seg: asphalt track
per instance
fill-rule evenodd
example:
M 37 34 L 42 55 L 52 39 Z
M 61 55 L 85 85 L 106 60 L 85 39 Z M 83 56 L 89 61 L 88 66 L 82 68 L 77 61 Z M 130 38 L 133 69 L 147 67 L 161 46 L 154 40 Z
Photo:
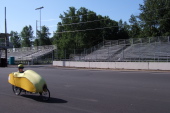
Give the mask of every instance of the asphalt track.
M 48 87 L 51 93 L 51 97 L 50 101 L 46 102 L 41 101 L 38 95 L 34 94 L 30 94 L 26 95 L 23 92 L 21 96 L 16 96 L 12 91 L 11 85 L 7 82 L 8 78 L 8 74 L 17 70 L 16 68 L 12 67 L 4 68 L 0 68 L 0 113 L 63 113 L 170 113 L 170 72 L 161 72 L 129 71 L 101 70 L 83 69 L 79 69 L 63 68 L 47 66 L 26 66 L 26 69 L 30 69 L 35 71 L 44 77 L 48 85 Z

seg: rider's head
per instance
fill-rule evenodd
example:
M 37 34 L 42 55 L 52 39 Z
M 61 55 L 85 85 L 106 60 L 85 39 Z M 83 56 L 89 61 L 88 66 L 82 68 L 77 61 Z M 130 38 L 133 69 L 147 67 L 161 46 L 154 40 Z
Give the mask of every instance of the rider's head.
M 23 72 L 24 66 L 23 64 L 19 64 L 18 67 L 19 72 Z

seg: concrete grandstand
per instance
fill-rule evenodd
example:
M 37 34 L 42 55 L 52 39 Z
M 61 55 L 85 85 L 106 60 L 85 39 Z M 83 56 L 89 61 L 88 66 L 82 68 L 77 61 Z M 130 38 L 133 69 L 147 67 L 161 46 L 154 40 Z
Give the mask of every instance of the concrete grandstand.
M 15 62 L 24 62 L 26 63 L 31 62 L 33 65 L 33 60 L 41 59 L 42 56 L 47 55 L 52 53 L 56 48 L 54 45 L 49 45 L 45 46 L 41 46 L 31 47 L 15 48 L 12 48 L 8 49 L 7 55 L 8 53 L 8 59 L 11 57 L 15 57 Z M 4 57 L 5 56 L 4 52 L 3 51 L 1 57 Z
M 120 40 L 115 41 L 110 40 L 105 41 L 99 45 L 97 45 L 91 48 L 86 50 L 79 55 L 74 55 L 74 60 L 94 61 L 170 61 L 170 38 L 168 37 L 153 37 L 151 38 L 143 38 Z
M 150 38 L 139 38 L 135 39 L 117 40 L 106 40 L 99 44 L 93 47 L 88 49 L 84 49 L 84 51 L 78 54 L 74 54 L 77 52 L 73 51 L 75 52 L 71 54 L 69 59 L 63 59 L 63 60 L 84 61 L 101 61 L 114 62 L 133 61 L 131 62 L 138 61 L 152 61 L 150 62 L 157 61 L 164 61 L 169 62 L 170 60 L 170 38 L 168 37 L 154 37 Z M 41 58 L 44 56 L 49 54 L 53 54 L 54 50 L 57 48 L 53 45 L 49 45 L 47 46 L 28 47 L 20 48 L 12 48 L 7 50 L 8 58 L 12 56 L 15 57 L 15 62 L 19 62 L 24 61 L 27 63 L 31 63 L 34 64 L 36 60 L 41 60 L 47 59 L 47 56 L 43 59 Z M 1 57 L 4 57 L 4 52 L 2 52 Z M 53 56 L 54 55 L 50 56 L 53 57 Z M 57 51 L 56 54 L 57 56 Z

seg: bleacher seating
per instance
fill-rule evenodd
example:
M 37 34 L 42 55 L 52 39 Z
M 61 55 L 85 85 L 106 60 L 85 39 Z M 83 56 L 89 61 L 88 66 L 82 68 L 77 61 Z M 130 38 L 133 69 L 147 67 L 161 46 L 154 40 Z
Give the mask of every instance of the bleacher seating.
M 44 46 L 30 47 L 20 48 L 16 48 L 8 49 L 8 53 L 7 54 L 8 58 L 12 56 L 13 58 L 14 56 L 16 61 L 21 60 L 32 60 L 40 57 L 49 53 L 51 53 L 55 48 L 56 50 L 55 46 L 51 45 L 47 45 L 49 46 Z M 1 57 L 4 57 L 5 55 L 5 54 L 3 51 Z
M 74 60 L 79 60 L 94 61 L 103 61 L 108 60 L 117 54 L 124 48 L 127 46 L 125 45 L 122 43 L 123 44 L 118 44 L 118 41 L 108 40 L 110 41 L 105 41 L 102 45 L 101 47 L 101 45 L 96 47 L 96 46 L 87 50 L 86 49 L 83 53 L 82 51 L 82 54 L 78 56 L 74 56 Z M 89 52 L 90 51 L 92 52 Z
M 123 45 L 113 45 L 115 46 L 110 45 L 106 45 L 93 52 L 85 56 L 85 59 L 88 60 L 106 60 L 111 58 L 109 57 L 111 57 L 119 51 L 125 46 Z
M 84 49 L 83 53 L 75 54 L 75 50 L 73 54 L 70 54 L 70 59 L 63 59 L 66 60 L 75 60 L 80 61 L 78 60 L 89 61 L 157 61 L 155 60 L 164 61 L 170 61 L 170 51 L 169 46 L 170 48 L 170 42 L 169 37 L 164 37 L 163 39 L 155 38 L 138 39 L 120 40 L 108 40 L 101 43 L 93 47 L 88 49 Z M 57 49 L 52 45 L 48 46 L 42 46 L 27 48 L 20 48 L 8 49 L 8 58 L 11 56 L 15 57 L 15 60 L 28 60 L 30 61 L 34 59 L 37 59 L 45 55 L 50 53 L 55 49 Z M 5 56 L 3 51 L 2 53 L 1 51 L 1 57 Z
M 121 58 L 125 60 L 130 59 L 130 60 L 135 59 L 143 60 L 150 59 L 162 59 L 167 60 L 168 56 L 169 58 L 170 52 L 170 48 L 169 50 L 170 44 L 169 42 L 163 42 L 165 43 L 159 42 L 155 42 L 155 43 L 139 44 L 132 45 L 126 49 L 124 51 L 124 56 L 125 57 Z
M 83 55 L 81 54 L 79 58 L 77 57 L 79 56 L 74 57 L 78 60 L 93 61 L 157 61 L 155 60 L 164 61 L 170 61 L 170 51 L 169 47 L 170 47 L 169 37 L 153 37 L 155 38 L 137 39 L 129 39 L 129 41 L 125 40 L 111 41 L 106 41 L 101 47 L 96 49 L 90 48 L 91 52 L 87 54 L 87 52 L 85 51 L 81 53 L 84 53 Z

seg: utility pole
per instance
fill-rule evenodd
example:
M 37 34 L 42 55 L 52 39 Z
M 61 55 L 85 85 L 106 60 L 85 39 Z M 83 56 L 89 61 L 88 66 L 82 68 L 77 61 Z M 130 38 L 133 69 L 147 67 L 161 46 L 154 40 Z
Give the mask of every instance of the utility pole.
M 6 6 L 5 9 L 5 32 L 6 36 L 5 37 L 5 46 L 8 46 L 8 40 L 7 37 L 8 39 L 7 33 L 7 29 L 6 16 Z
M 45 7 L 42 7 L 44 6 L 34 9 L 36 10 L 40 10 L 40 33 L 41 31 L 41 9 Z
M 37 32 L 37 25 L 38 27 L 37 23 L 37 19 L 36 21 L 36 39 L 38 37 Z
M 6 6 L 5 9 L 5 46 L 7 47 L 8 45 L 7 42 L 8 44 L 7 39 L 8 41 L 7 31 L 6 18 Z M 5 49 L 5 54 L 6 66 L 7 68 L 7 49 L 6 47 Z

